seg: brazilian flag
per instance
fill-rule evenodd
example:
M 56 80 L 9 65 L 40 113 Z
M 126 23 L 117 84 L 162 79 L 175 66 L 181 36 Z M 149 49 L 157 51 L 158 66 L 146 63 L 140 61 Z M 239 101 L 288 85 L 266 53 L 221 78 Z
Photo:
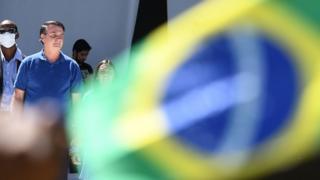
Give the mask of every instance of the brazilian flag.
M 135 46 L 130 61 L 130 67 L 125 75 L 118 75 L 113 83 L 102 86 L 97 83 L 90 87 L 92 92 L 75 107 L 70 116 L 71 120 L 70 129 L 72 135 L 78 140 L 88 175 L 92 179 L 214 179 L 257 178 L 295 165 L 315 156 L 318 151 L 320 116 L 320 39 L 319 27 L 320 18 L 320 1 L 312 0 L 209 0 L 201 2 L 154 32 L 140 43 Z

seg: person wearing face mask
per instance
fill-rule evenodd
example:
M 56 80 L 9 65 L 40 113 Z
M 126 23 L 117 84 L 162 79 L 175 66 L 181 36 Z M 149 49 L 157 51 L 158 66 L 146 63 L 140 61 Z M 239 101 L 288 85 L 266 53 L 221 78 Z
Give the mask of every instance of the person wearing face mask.
M 16 41 L 19 37 L 18 29 L 16 23 L 10 20 L 3 20 L 0 24 L 0 58 L 1 56 L 0 63 L 0 111 L 9 111 L 10 109 L 11 98 L 12 98 L 14 91 L 14 83 L 17 73 L 19 67 L 21 62 L 24 57 L 20 50 L 17 46 Z

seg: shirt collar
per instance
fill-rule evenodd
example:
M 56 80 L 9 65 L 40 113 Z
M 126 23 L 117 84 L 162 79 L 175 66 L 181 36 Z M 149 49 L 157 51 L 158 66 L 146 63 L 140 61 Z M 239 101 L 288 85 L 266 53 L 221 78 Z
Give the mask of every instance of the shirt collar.
M 40 59 L 46 61 L 48 61 L 49 62 L 44 53 L 44 49 L 43 48 L 40 52 Z M 59 63 L 64 60 L 62 51 L 60 51 L 60 54 L 58 60 L 54 63 L 53 64 Z

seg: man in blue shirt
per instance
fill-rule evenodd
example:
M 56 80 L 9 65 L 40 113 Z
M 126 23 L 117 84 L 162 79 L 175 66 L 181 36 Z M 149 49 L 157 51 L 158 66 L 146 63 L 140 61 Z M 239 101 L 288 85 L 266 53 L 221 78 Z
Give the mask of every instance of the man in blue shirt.
M 15 91 L 13 101 L 13 110 L 19 113 L 20 108 L 29 107 L 37 107 L 45 105 L 54 106 L 54 112 L 46 112 L 46 108 L 42 108 L 44 112 L 42 113 L 55 113 L 58 111 L 58 116 L 62 118 L 61 125 L 64 126 L 63 120 L 70 100 L 79 98 L 79 89 L 78 89 L 82 82 L 81 72 L 79 67 L 75 61 L 61 52 L 64 40 L 64 33 L 65 29 L 63 23 L 56 21 L 47 21 L 40 27 L 40 40 L 43 45 L 43 49 L 39 52 L 30 56 L 26 57 L 20 66 L 14 86 L 15 86 Z M 63 158 L 63 164 L 61 164 L 61 168 L 62 174 L 60 179 L 67 179 L 67 150 L 66 148 Z
M 9 20 L 3 20 L 0 24 L 0 47 L 1 45 L 0 52 L 0 111 L 4 111 L 8 112 L 10 109 L 11 99 L 14 92 L 14 83 L 17 74 L 18 68 L 23 58 L 23 56 L 19 48 L 17 48 L 16 40 L 19 38 L 19 34 L 17 26 L 13 21 Z
M 64 40 L 64 33 L 65 29 L 63 23 L 56 21 L 47 21 L 40 27 L 40 40 L 43 45 L 43 49 L 39 52 L 25 58 L 25 60 L 21 63 L 15 83 L 15 92 L 13 100 L 13 108 L 41 105 L 44 101 L 53 103 L 59 112 L 65 113 L 69 100 L 73 100 L 79 96 L 79 92 L 78 87 L 81 85 L 82 81 L 81 73 L 78 65 L 73 59 L 61 52 Z

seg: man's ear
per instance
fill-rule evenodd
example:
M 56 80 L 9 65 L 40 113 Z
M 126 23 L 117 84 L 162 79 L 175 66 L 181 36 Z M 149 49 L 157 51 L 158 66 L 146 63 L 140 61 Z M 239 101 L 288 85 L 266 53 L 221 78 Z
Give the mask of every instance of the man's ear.
M 43 34 L 41 34 L 40 37 L 39 41 L 43 44 L 43 40 L 45 35 Z

